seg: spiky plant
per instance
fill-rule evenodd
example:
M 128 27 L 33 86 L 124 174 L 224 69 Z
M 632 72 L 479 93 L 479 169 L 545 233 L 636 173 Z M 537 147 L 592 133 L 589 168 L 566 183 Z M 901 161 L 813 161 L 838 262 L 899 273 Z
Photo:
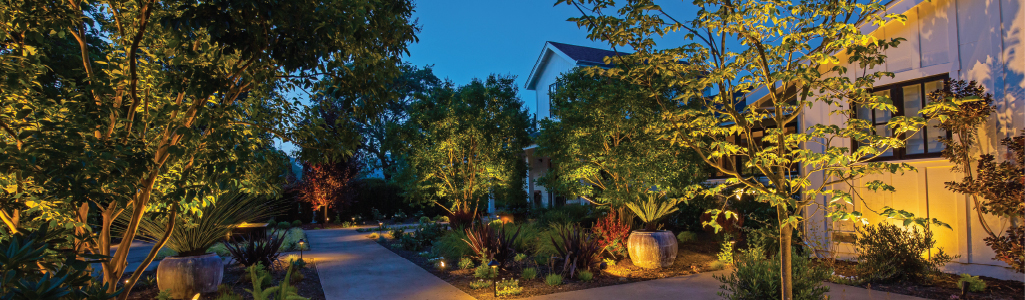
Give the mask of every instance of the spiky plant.
M 477 222 L 470 227 L 465 229 L 467 237 L 463 242 L 467 243 L 478 257 L 485 257 L 493 259 L 499 262 L 500 266 L 504 266 L 505 262 L 512 258 L 515 254 L 515 248 L 513 247 L 520 232 L 519 226 L 514 232 L 510 233 L 505 230 L 504 224 L 499 228 L 490 224 L 484 224 Z
M 677 205 L 685 201 L 683 198 L 665 198 L 665 192 L 648 192 L 642 197 L 638 197 L 632 201 L 626 203 L 626 206 L 644 222 L 645 226 L 645 230 L 652 231 L 657 229 L 658 222 L 666 216 L 678 210 Z
M 190 214 L 181 214 L 174 220 L 175 226 L 165 246 L 177 252 L 179 256 L 193 256 L 205 254 L 210 247 L 223 240 L 241 223 L 253 221 L 268 217 L 278 212 L 279 208 L 278 202 L 237 192 L 229 192 L 218 197 L 213 203 L 200 208 L 198 213 Z M 153 219 L 143 218 L 139 226 L 138 238 L 145 241 L 155 242 L 163 237 L 167 226 L 167 219 Z

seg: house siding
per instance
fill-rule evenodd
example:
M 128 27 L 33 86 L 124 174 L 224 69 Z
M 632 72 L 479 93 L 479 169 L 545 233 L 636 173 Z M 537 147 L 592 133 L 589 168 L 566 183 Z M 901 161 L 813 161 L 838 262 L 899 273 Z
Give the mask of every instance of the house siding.
M 1020 135 L 1025 127 L 1025 49 L 1025 10 L 1020 0 L 971 1 L 965 0 L 934 0 L 920 2 L 903 12 L 908 18 L 907 23 L 892 22 L 871 32 L 878 38 L 902 37 L 906 39 L 899 47 L 887 50 L 887 64 L 868 71 L 887 71 L 895 73 L 895 77 L 877 81 L 877 86 L 907 81 L 934 75 L 948 74 L 951 79 L 979 81 L 993 97 L 996 112 L 984 129 L 980 127 L 980 136 L 983 140 L 980 152 L 997 154 L 1001 138 Z M 874 180 L 883 180 L 896 188 L 896 192 L 871 192 L 860 188 L 864 201 L 856 203 L 852 208 L 864 212 L 870 222 L 893 222 L 870 212 L 886 206 L 909 211 L 918 216 L 938 219 L 951 225 L 952 229 L 933 228 L 937 243 L 947 254 L 960 256 L 944 268 L 949 272 L 964 272 L 1004 279 L 1022 280 L 1022 274 L 1014 273 L 1005 263 L 993 259 L 995 253 L 982 241 L 986 236 L 970 199 L 946 189 L 943 183 L 959 179 L 962 175 L 952 172 L 952 164 L 941 158 L 903 160 L 918 170 L 899 174 L 873 175 L 860 180 L 859 185 Z M 825 218 L 823 207 L 829 201 L 823 197 L 817 206 L 810 207 L 805 213 L 808 219 L 805 230 L 812 243 L 838 253 L 840 257 L 852 257 L 854 252 L 851 245 L 846 243 L 832 244 L 832 230 L 844 233 L 853 233 L 850 223 L 833 223 Z M 817 105 L 802 117 L 802 124 L 843 124 L 843 117 L 829 114 L 829 110 L 838 108 Z M 1009 225 L 1008 221 L 986 216 L 993 230 L 1003 232 Z M 838 141 L 834 146 L 851 147 L 850 141 Z M 812 183 L 822 183 L 822 176 L 812 176 Z M 856 71 L 857 76 L 863 75 L 865 71 Z M 808 146 L 815 151 L 823 148 Z

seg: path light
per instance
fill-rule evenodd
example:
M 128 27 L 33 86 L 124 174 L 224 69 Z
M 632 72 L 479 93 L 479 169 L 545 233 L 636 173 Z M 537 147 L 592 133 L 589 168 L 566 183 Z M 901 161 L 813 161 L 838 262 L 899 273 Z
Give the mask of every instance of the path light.
M 193 296 L 195 297 L 192 297 L 192 300 L 196 300 L 200 299 L 200 294 L 198 293 Z
M 497 289 L 497 268 L 500 264 L 495 260 L 491 260 L 488 264 L 489 268 L 490 266 L 493 272 L 494 272 L 494 276 L 492 278 L 493 283 L 494 287 L 494 296 L 498 298 Z
M 445 264 L 444 260 L 441 260 L 440 262 L 440 266 L 443 270 L 445 268 Z
M 305 247 L 305 241 L 304 239 L 300 239 L 298 242 L 300 250 L 300 259 L 304 258 L 303 257 L 303 251 Z

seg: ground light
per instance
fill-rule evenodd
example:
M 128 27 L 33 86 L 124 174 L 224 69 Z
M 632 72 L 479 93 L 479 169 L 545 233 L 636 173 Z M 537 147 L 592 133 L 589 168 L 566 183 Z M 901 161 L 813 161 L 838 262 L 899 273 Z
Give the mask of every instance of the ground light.
M 303 259 L 303 252 L 305 244 L 305 240 L 304 239 L 300 239 L 298 242 L 299 247 L 300 251 L 300 259 Z
M 494 276 L 492 278 L 494 289 L 494 296 L 498 298 L 497 287 L 497 268 L 499 265 L 498 261 L 492 260 L 488 263 L 489 268 L 490 266 L 493 272 L 494 272 Z

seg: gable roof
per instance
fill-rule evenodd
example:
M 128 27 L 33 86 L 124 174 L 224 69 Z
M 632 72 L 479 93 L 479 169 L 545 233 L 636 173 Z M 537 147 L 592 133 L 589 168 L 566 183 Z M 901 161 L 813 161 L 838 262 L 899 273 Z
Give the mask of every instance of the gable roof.
M 616 56 L 617 52 L 609 50 L 547 41 L 544 46 L 532 70 L 529 74 L 525 86 L 527 90 L 535 90 L 537 82 L 541 73 L 543 73 L 552 56 L 559 56 L 567 60 L 572 62 L 577 66 L 609 66 L 604 63 L 604 58 L 608 56 Z M 618 55 L 625 55 L 630 54 L 625 52 L 619 52 Z
M 620 52 L 618 53 L 614 51 L 602 49 L 580 46 L 548 41 L 550 44 L 561 51 L 579 64 L 583 63 L 599 65 L 605 65 L 604 60 L 605 57 L 609 57 L 627 54 Z

